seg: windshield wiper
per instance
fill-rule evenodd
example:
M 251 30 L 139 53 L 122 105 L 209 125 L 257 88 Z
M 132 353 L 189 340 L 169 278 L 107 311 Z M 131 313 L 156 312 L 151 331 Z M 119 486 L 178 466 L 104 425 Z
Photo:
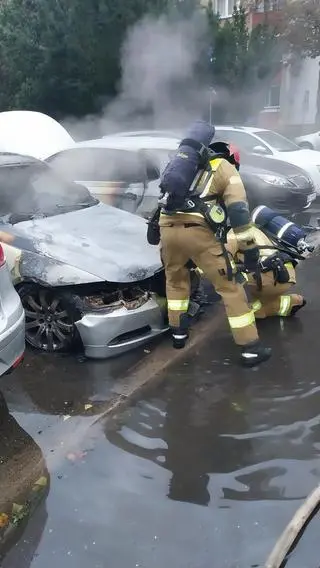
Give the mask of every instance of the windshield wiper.
M 27 213 L 12 213 L 9 218 L 9 223 L 13 225 L 14 224 L 25 221 L 41 219 L 46 217 L 47 216 L 43 213 L 31 212 Z
M 78 209 L 82 209 L 90 207 L 99 203 L 99 201 L 94 199 L 90 201 L 89 201 L 71 204 L 66 204 L 64 205 L 60 204 L 56 204 L 55 207 L 61 211 L 73 211 Z

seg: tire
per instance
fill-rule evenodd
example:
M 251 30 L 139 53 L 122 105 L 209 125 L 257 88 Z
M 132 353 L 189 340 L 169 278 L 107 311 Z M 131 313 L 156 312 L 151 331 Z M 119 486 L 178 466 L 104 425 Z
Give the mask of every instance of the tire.
M 23 284 L 18 291 L 25 311 L 26 321 L 26 342 L 34 348 L 49 353 L 60 353 L 68 351 L 75 346 L 79 339 L 77 329 L 75 323 L 79 318 L 80 314 L 73 305 L 71 299 L 69 299 L 55 290 L 42 287 L 32 284 Z
M 301 142 L 300 144 L 299 142 L 299 147 L 303 149 L 309 149 L 314 150 L 314 147 L 312 143 L 308 142 Z

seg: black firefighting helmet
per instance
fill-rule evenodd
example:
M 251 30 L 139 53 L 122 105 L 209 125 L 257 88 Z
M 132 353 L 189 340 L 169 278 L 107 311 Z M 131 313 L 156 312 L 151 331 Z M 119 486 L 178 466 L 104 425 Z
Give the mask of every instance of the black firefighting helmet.
M 209 148 L 214 152 L 224 158 L 237 168 L 238 172 L 240 168 L 240 153 L 237 147 L 232 144 L 230 144 L 223 142 L 214 142 L 209 145 Z

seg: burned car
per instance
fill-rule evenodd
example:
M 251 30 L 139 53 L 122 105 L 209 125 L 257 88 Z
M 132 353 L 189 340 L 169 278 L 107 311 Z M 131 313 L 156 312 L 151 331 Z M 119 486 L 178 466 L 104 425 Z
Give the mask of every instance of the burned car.
M 146 223 L 142 218 L 100 202 L 82 185 L 64 180 L 45 163 L 29 157 L 12 154 L 0 154 L 0 231 L 13 237 L 13 242 L 3 245 L 14 284 L 20 295 L 25 310 L 26 322 L 26 341 L 34 347 L 50 352 L 66 351 L 78 342 L 82 342 L 86 357 L 105 358 L 122 353 L 155 337 L 166 331 L 165 279 L 158 248 L 149 246 L 146 240 Z

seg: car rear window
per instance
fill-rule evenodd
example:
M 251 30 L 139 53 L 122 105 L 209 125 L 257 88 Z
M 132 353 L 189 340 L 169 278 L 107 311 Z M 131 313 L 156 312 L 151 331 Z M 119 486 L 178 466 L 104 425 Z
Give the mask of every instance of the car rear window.
M 133 152 L 118 150 L 99 148 L 78 148 L 60 152 L 46 161 L 61 175 L 69 180 L 76 181 L 126 181 L 129 183 L 137 183 L 145 180 L 145 167 L 137 152 Z

